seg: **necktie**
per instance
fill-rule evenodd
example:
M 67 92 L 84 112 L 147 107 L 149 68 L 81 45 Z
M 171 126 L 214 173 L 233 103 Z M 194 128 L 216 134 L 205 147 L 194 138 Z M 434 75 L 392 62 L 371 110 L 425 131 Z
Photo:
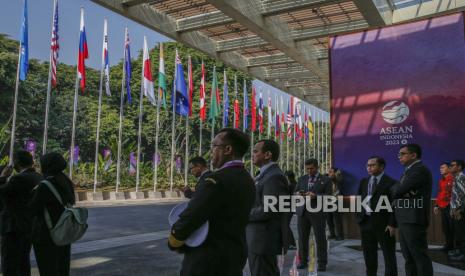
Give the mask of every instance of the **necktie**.
M 375 188 L 377 184 L 377 177 L 374 177 L 372 181 L 369 183 L 368 188 L 368 196 L 372 196 L 373 191 Z M 366 213 L 367 215 L 371 215 L 371 212 L 367 210 Z M 368 205 L 371 207 L 372 207 L 371 202 L 371 198 Z
M 315 179 L 315 176 L 314 175 L 309 177 L 308 186 L 308 187 L 309 192 L 312 187 L 313 187 Z

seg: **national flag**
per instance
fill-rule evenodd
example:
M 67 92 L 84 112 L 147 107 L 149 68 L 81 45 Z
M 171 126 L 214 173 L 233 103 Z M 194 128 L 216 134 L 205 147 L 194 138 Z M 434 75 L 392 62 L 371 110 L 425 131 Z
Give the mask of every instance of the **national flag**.
M 307 123 L 308 133 L 310 144 L 313 144 L 314 128 L 312 118 L 310 114 L 309 115 Z
M 188 85 L 189 103 L 189 117 L 192 116 L 192 112 L 193 94 L 194 85 L 193 82 L 193 74 L 191 57 L 189 55 L 188 60 Z
M 84 10 L 85 9 L 81 8 L 80 32 L 79 52 L 78 55 L 78 77 L 80 80 L 80 87 L 82 92 L 86 91 L 85 90 L 86 82 L 85 61 L 88 57 L 88 49 L 87 45 L 85 28 L 84 21 Z
M 291 104 L 289 100 L 288 104 L 287 115 L 287 133 L 288 137 L 292 137 L 292 124 L 293 122 L 291 112 Z
M 19 67 L 20 65 L 19 72 L 19 79 L 23 81 L 26 79 L 29 67 L 28 33 L 28 5 L 27 0 L 24 0 L 23 13 L 22 23 L 21 27 L 20 36 L 20 51 L 19 56 L 20 54 Z
M 243 84 L 243 101 L 244 99 L 243 108 L 243 129 L 246 130 L 248 129 L 248 121 L 249 111 L 248 98 L 248 94 L 246 85 L 246 81 L 244 79 Z
M 203 61 L 202 60 L 201 72 L 200 91 L 200 119 L 201 121 L 205 121 L 206 117 L 206 109 L 205 98 L 206 94 L 205 77 L 205 69 Z
M 268 100 L 267 104 L 268 118 L 268 135 L 271 135 L 272 122 L 273 120 L 272 113 L 272 109 L 271 104 L 272 106 L 271 99 L 270 91 L 268 89 Z
M 104 164 L 104 171 L 108 171 L 110 168 L 112 164 L 111 150 L 109 148 L 105 148 L 103 151 L 103 159 L 105 163 Z
M 264 122 L 263 113 L 263 104 L 262 93 L 260 93 L 259 96 L 258 116 L 259 120 L 259 132 L 262 133 L 263 133 L 264 129 L 263 120 Z
M 125 78 L 125 82 L 127 101 L 130 105 L 132 102 L 131 89 L 130 85 L 131 79 L 131 64 L 130 47 L 130 43 L 128 30 L 126 27 L 125 34 L 125 45 L 124 58 Z
M 211 98 L 209 114 L 209 119 L 210 119 L 213 124 L 215 119 L 219 114 L 220 112 L 220 98 L 219 93 L 217 76 L 216 71 L 216 67 L 214 67 L 213 72 L 213 79 L 211 93 Z
M 175 76 L 173 88 L 173 92 L 171 98 L 171 104 L 173 105 L 174 98 L 176 99 L 175 106 L 175 112 L 182 116 L 189 116 L 189 98 L 187 90 L 186 83 L 184 75 L 183 67 L 177 50 L 176 49 L 175 64 Z M 175 92 L 174 90 L 175 87 Z
M 166 82 L 165 68 L 164 63 L 164 56 L 163 45 L 161 42 L 159 45 L 159 56 L 160 54 L 159 63 L 158 86 L 159 88 L 159 98 L 165 109 L 166 109 L 166 93 L 167 89 Z
M 74 148 L 74 153 L 73 158 L 74 156 L 73 165 L 76 165 L 74 166 L 78 165 L 80 151 L 79 146 L 76 145 Z
M 58 41 L 59 36 L 58 35 L 58 0 L 54 0 L 53 22 L 52 26 L 51 43 L 51 52 L 50 56 L 51 72 L 51 83 L 53 87 L 56 87 L 57 83 L 56 71 L 58 59 L 59 42 Z
M 252 132 L 256 131 L 256 101 L 255 97 L 256 97 L 255 87 L 253 85 L 252 88 L 252 102 L 251 107 L 252 111 L 251 112 L 252 116 L 251 121 L 251 128 Z
M 229 105 L 228 86 L 227 81 L 226 70 L 224 70 L 224 76 L 223 95 L 223 127 L 227 127 L 228 123 L 229 111 Z
M 104 23 L 103 46 L 102 59 L 102 63 L 104 75 L 105 90 L 107 95 L 111 97 L 110 84 L 110 68 L 109 64 L 108 45 L 108 36 L 107 25 L 107 21 L 105 18 Z
M 235 116 L 234 128 L 239 128 L 240 124 L 240 110 L 238 97 L 237 84 L 237 78 L 235 75 L 235 91 L 234 108 L 234 118 Z
M 154 91 L 153 76 L 152 78 L 151 62 L 149 54 L 149 49 L 148 49 L 146 37 L 144 35 L 143 57 L 143 66 L 142 70 L 143 74 L 142 80 L 143 84 L 143 92 L 144 94 L 152 104 L 152 105 L 156 105 L 156 101 Z
M 275 136 L 278 137 L 280 136 L 280 119 L 279 106 L 277 96 L 275 96 Z
M 308 129 L 308 123 L 307 125 L 308 119 L 307 110 L 305 107 L 304 118 L 304 123 L 303 125 L 305 138 L 305 142 L 308 143 L 309 136 Z

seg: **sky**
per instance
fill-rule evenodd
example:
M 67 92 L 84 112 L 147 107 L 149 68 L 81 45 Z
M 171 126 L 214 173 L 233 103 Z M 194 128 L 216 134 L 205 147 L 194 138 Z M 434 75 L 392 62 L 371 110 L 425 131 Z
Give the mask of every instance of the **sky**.
M 103 27 L 104 17 L 108 22 L 109 50 L 110 65 L 118 63 L 123 57 L 124 28 L 128 27 L 131 44 L 131 52 L 136 53 L 143 48 L 143 35 L 147 36 L 148 47 L 153 47 L 159 42 L 173 41 L 158 33 L 94 3 L 89 0 L 59 0 L 59 62 L 71 65 L 76 64 L 79 41 L 80 7 L 85 9 L 85 25 L 90 58 L 86 60 L 86 65 L 99 70 L 101 62 Z M 29 57 L 48 62 L 49 56 L 51 27 L 53 4 L 53 0 L 29 0 L 28 20 L 29 28 Z M 20 29 L 23 5 L 23 0 L 2 0 L 2 7 L 0 11 L 0 33 L 6 34 L 12 38 L 18 40 Z M 286 102 L 290 95 L 260 81 L 254 81 L 258 97 L 261 90 L 266 105 L 268 92 L 279 95 Z M 309 109 L 321 111 L 309 104 L 303 103 Z M 272 97 L 273 109 L 275 99 Z M 328 112 L 322 111 L 326 117 Z

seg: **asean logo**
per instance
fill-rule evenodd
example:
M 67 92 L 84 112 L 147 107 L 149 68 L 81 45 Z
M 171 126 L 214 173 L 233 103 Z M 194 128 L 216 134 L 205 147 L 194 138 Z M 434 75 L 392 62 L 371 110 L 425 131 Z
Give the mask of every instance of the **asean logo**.
M 408 118 L 409 114 L 409 107 L 403 102 L 395 100 L 396 101 L 391 101 L 384 105 L 383 110 L 381 115 L 386 122 L 390 124 L 398 124 L 403 122 Z

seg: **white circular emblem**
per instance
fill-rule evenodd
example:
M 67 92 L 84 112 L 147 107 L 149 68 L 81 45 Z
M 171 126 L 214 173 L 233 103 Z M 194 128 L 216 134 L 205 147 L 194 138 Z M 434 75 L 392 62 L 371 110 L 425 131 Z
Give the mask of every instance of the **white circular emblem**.
M 403 102 L 402 102 L 395 100 L 396 101 L 391 101 L 384 105 L 383 110 L 381 115 L 386 122 L 392 124 L 398 124 L 403 122 L 408 118 L 409 112 L 409 107 Z

